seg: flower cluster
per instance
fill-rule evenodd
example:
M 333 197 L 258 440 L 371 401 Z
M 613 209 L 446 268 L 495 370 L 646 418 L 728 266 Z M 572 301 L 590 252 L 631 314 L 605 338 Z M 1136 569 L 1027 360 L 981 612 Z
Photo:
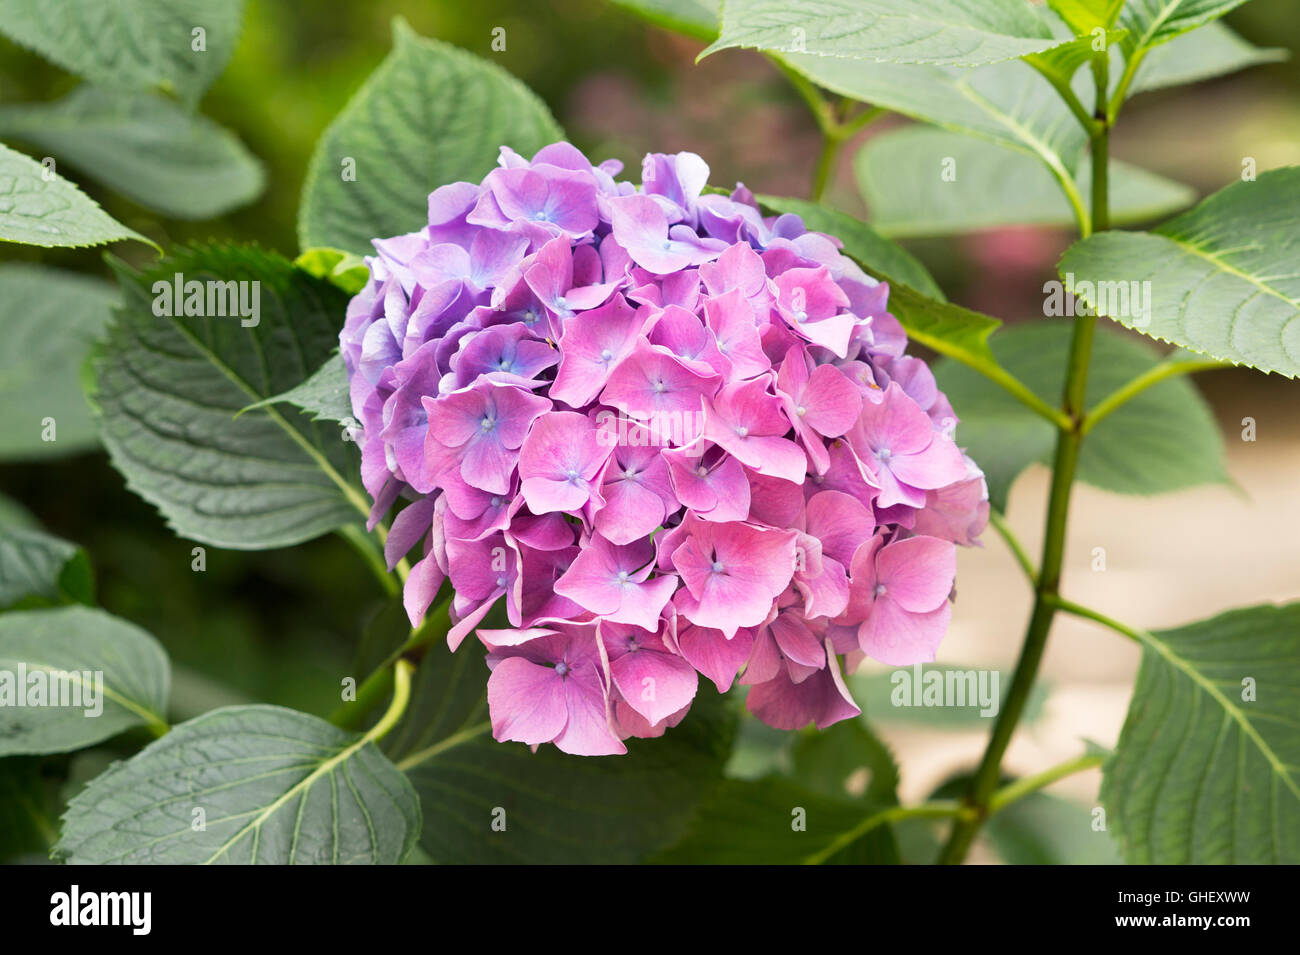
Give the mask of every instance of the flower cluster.
M 955 416 L 923 360 L 905 354 L 906 335 L 887 308 L 888 287 L 865 274 L 830 236 L 807 231 L 798 216 L 765 217 L 743 185 L 729 195 L 704 193 L 709 169 L 694 153 L 646 156 L 640 188 L 616 180 L 620 163 L 593 165 L 573 146 L 558 142 L 527 160 L 507 148 L 484 182 L 447 184 L 429 196 L 428 226 L 410 235 L 376 240 L 370 282 L 350 303 L 341 340 L 362 453 L 362 480 L 374 499 L 373 523 L 403 499 L 386 544 L 390 566 L 419 546 L 403 595 L 413 624 L 423 617 L 445 579 L 451 582 L 452 649 L 473 631 L 488 650 L 490 715 L 495 737 L 590 755 L 622 753 L 626 737 L 657 736 L 684 717 L 704 676 L 724 692 L 735 682 L 748 686 L 748 709 L 775 728 L 823 727 L 858 713 L 840 673 L 868 656 L 894 666 L 932 659 L 948 624 L 957 544 L 972 545 L 988 518 L 983 475 L 953 442 Z M 503 597 L 511 630 L 479 627 Z

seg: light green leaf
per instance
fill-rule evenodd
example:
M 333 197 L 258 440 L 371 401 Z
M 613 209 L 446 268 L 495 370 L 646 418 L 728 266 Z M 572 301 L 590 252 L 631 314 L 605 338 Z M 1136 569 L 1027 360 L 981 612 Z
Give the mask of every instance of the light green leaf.
M 347 299 L 336 287 L 311 277 L 277 255 L 251 247 L 212 246 L 182 251 L 141 274 L 116 264 L 125 302 L 94 365 L 102 437 L 112 460 L 131 488 L 159 509 L 178 535 L 218 546 L 247 550 L 286 546 L 315 537 L 355 520 L 369 506 L 349 480 L 357 473 L 355 446 L 343 440 L 338 428 L 287 408 L 271 407 L 235 416 L 251 404 L 294 389 L 315 372 L 335 349 Z M 261 302 L 257 321 L 204 303 L 205 316 L 177 315 L 176 276 L 183 282 L 218 283 L 206 289 L 239 292 L 246 306 Z
M 1018 149 L 1038 158 L 1062 180 L 1070 181 L 1085 150 L 1088 137 L 1056 91 L 1032 66 L 1020 60 L 969 70 L 927 65 L 874 64 L 807 55 L 787 54 L 780 58 L 826 90 L 886 108 L 937 126 Z M 1085 107 L 1089 109 L 1094 98 L 1081 72 L 1075 89 Z
M 1286 49 L 1256 47 L 1243 39 L 1222 23 L 1215 21 L 1151 50 L 1138 69 L 1128 93 L 1130 97 L 1141 92 L 1195 82 L 1231 73 L 1257 65 L 1285 60 L 1291 55 Z M 1118 82 L 1119 72 L 1113 64 L 1112 74 Z
M 341 355 L 336 353 L 325 361 L 309 378 L 288 391 L 248 406 L 241 413 L 286 402 L 310 414 L 314 421 L 346 422 L 353 420 L 347 371 Z
M 1152 386 L 1098 422 L 1081 447 L 1077 479 L 1117 493 L 1153 494 L 1205 483 L 1227 483 L 1222 441 L 1209 408 L 1188 380 L 1177 377 Z M 958 441 L 985 471 L 993 507 L 1005 511 L 1011 482 L 1031 463 L 1049 461 L 1056 438 L 1052 426 L 1004 393 L 988 388 L 986 383 L 965 367 L 944 360 L 934 367 L 936 378 L 959 418 Z M 1059 402 L 1071 335 L 1069 319 L 1045 318 L 1034 324 L 1009 328 L 992 339 L 993 351 L 1002 365 L 1046 401 Z M 1158 363 L 1160 358 L 1145 347 L 1121 335 L 1101 330 L 1095 339 L 1087 392 L 1088 408 Z
M 0 422 L 0 460 L 32 459 L 77 453 L 98 446 L 98 435 L 82 390 L 81 369 L 94 342 L 101 336 L 119 295 L 113 285 L 100 279 L 34 264 L 11 263 L 0 266 L 0 323 L 7 345 L 0 355 L 0 403 L 6 411 Z
M 11 528 L 0 528 L 0 610 L 19 608 L 24 609 L 70 603 L 94 604 L 93 575 L 87 553 L 76 545 L 38 530 Z
M 129 760 L 113 766 L 70 802 L 54 857 L 73 864 L 399 864 L 414 847 L 421 825 L 420 805 L 412 786 L 372 742 L 345 732 L 313 716 L 276 706 L 256 705 L 218 709 L 180 725 Z M 202 810 L 205 827 L 194 827 L 195 810 Z
M 150 245 L 154 243 L 110 217 L 74 184 L 58 175 L 52 168 L 0 144 L 0 240 L 45 247 L 72 247 L 91 246 L 127 239 L 135 239 Z
M 634 12 L 653 24 L 683 33 L 701 40 L 713 40 L 718 34 L 718 21 L 722 0 L 613 0 L 614 4 Z
M 0 615 L 0 756 L 64 752 L 83 748 L 138 725 L 163 726 L 170 674 L 166 655 L 153 637 L 133 625 L 97 609 L 73 606 L 64 608 L 16 611 Z M 42 684 L 47 688 L 40 699 L 34 695 Z M 52 705 L 57 691 L 60 705 Z
M 265 182 L 261 166 L 233 133 L 204 117 L 188 112 L 167 98 L 155 94 L 114 91 L 83 84 L 62 100 L 52 103 L 0 107 L 0 134 L 23 140 L 149 208 L 176 219 L 207 219 L 252 201 L 261 193 Z
M 1117 23 L 1130 32 L 1123 42 L 1124 54 L 1131 57 L 1135 52 L 1159 45 L 1187 32 L 1207 24 L 1243 4 L 1247 0 L 1127 0 Z
M 0 0 L 0 30 L 22 45 L 30 47 L 63 68 L 100 84 L 138 90 L 161 87 L 193 105 L 226 65 L 236 45 L 244 0 L 11 0 Z
M 369 279 L 369 269 L 361 257 L 341 250 L 329 248 L 312 248 L 302 253 L 295 261 L 295 265 L 317 278 L 325 279 L 351 295 L 355 294 L 363 288 Z
M 925 295 L 943 301 L 944 294 L 923 264 L 903 248 L 885 238 L 872 226 L 851 216 L 809 201 L 785 197 L 757 196 L 761 206 L 774 213 L 793 213 L 800 216 L 809 230 L 829 234 L 841 240 L 860 264 L 874 277 L 910 285 Z
M 720 782 L 735 720 L 711 689 L 702 687 L 686 719 L 657 739 L 627 741 L 629 752 L 623 756 L 581 757 L 564 754 L 548 743 L 534 753 L 520 743 L 497 743 L 490 737 L 484 688 L 488 677 L 483 651 L 467 642 L 454 656 L 438 641 L 423 660 L 413 685 L 411 706 L 401 724 L 385 739 L 385 750 L 408 775 L 420 795 L 426 820 L 420 844 L 437 863 L 631 863 L 679 839 L 697 803 Z M 505 809 L 506 831 L 492 831 L 493 807 Z
M 0 529 L 6 530 L 15 529 L 39 529 L 40 525 L 34 516 L 24 507 L 19 503 L 6 495 L 0 494 Z
M 1293 378 L 1300 372 L 1300 166 L 1263 172 L 1255 182 L 1237 182 L 1207 198 L 1196 207 L 1148 233 L 1103 232 L 1069 248 L 1058 267 L 1062 276 L 1073 276 L 1074 283 L 1150 283 L 1150 316 L 1122 308 L 1122 300 L 1098 292 L 1116 285 L 1078 288 L 1079 294 L 1102 313 L 1141 333 L 1200 353 Z
M 812 0 L 794 5 L 784 0 L 728 0 L 723 6 L 720 37 L 701 56 L 734 47 L 882 62 L 975 65 L 993 63 L 1048 49 L 1058 44 L 1033 9 L 1018 0 L 984 0 L 976 5 L 955 0 L 911 0 L 903 7 L 892 0 Z
M 495 164 L 503 144 L 527 155 L 564 136 L 543 103 L 520 82 L 497 65 L 440 42 L 419 37 L 399 18 L 394 24 L 394 49 L 322 135 L 309 168 L 300 211 L 299 232 L 301 248 L 331 247 L 361 255 L 372 253 L 371 239 L 409 233 L 427 224 L 427 195 L 440 186 L 462 180 L 479 181 Z M 343 176 L 355 171 L 354 181 Z
M 944 235 L 1018 224 L 1065 226 L 1074 224 L 1074 213 L 1048 170 L 1025 153 L 943 130 L 914 126 L 872 138 L 855 157 L 854 165 L 860 187 L 877 229 L 890 236 Z M 1188 187 L 1117 160 L 1110 163 L 1111 219 L 1118 224 L 1152 219 L 1191 205 L 1196 194 Z M 1076 179 L 1080 194 L 1088 194 L 1091 181 L 1090 157 L 1084 157 Z
M 1296 719 L 1300 709 L 1300 604 L 1240 609 L 1168 631 L 1138 632 L 1144 651 L 1130 709 L 1113 758 L 1103 765 L 1102 800 L 1127 862 L 1138 864 L 1300 864 L 1300 739 Z
M 1125 0 L 1048 0 L 1048 4 L 1076 34 L 1089 34 L 1095 29 L 1099 28 L 1108 30 L 1114 25 Z
M 1036 792 L 1013 803 L 990 818 L 986 825 L 984 835 L 1003 862 L 1009 865 L 1119 865 L 1123 861 L 1109 831 L 1093 829 L 1094 818 L 1088 807 L 1047 793 Z

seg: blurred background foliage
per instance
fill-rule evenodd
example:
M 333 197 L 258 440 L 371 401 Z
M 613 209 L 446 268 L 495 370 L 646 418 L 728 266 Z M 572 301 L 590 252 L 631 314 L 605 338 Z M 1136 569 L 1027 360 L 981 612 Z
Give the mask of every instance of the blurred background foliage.
M 204 113 L 235 132 L 266 167 L 267 188 L 259 200 L 213 221 L 170 222 L 76 173 L 69 174 L 115 218 L 165 246 L 213 237 L 255 242 L 296 255 L 295 221 L 305 170 L 320 133 L 390 49 L 392 17 L 403 15 L 418 33 L 447 41 L 504 65 L 543 98 L 576 144 L 594 157 L 623 159 L 634 178 L 644 152 L 691 149 L 708 159 L 715 184 L 742 180 L 756 192 L 805 197 L 820 145 L 817 129 L 795 92 L 761 56 L 733 53 L 693 64 L 702 44 L 656 29 L 604 0 L 541 4 L 533 0 L 249 0 L 235 57 L 201 102 Z M 365 622 L 384 601 L 381 589 L 350 547 L 336 536 L 284 551 L 248 553 L 207 548 L 205 573 L 191 570 L 193 543 L 175 538 L 152 508 L 130 492 L 101 452 L 0 466 L 0 510 L 16 502 L 49 531 L 87 547 L 96 570 L 100 603 L 158 636 L 175 661 L 178 718 L 229 702 L 270 701 L 324 715 L 332 709 Z M 1300 48 L 1300 9 L 1294 0 L 1258 0 L 1231 13 L 1226 22 L 1254 44 L 1291 49 L 1294 59 L 1214 81 L 1143 96 L 1127 110 L 1115 142 L 1114 153 L 1207 193 L 1238 177 L 1243 156 L 1254 156 L 1260 169 L 1300 162 L 1300 77 L 1293 55 Z M 1007 228 L 947 239 L 908 241 L 954 301 L 1013 320 L 1041 314 L 1041 288 L 1069 236 L 1049 229 Z M 0 39 L 0 105 L 58 99 L 78 80 L 32 53 Z M 0 252 L 6 260 L 29 260 L 104 276 L 102 251 L 9 246 Z M 1201 380 L 1209 399 L 1244 387 L 1268 393 L 1289 383 L 1242 370 Z M 867 213 L 853 181 L 850 147 L 830 184 L 827 202 L 859 216 Z M 758 730 L 737 755 L 737 774 L 746 775 L 767 764 L 767 742 Z M 146 246 L 123 243 L 113 252 L 138 264 L 153 256 Z M 492 51 L 492 30 L 505 28 L 506 50 Z M 905 122 L 891 118 L 864 134 L 872 137 Z

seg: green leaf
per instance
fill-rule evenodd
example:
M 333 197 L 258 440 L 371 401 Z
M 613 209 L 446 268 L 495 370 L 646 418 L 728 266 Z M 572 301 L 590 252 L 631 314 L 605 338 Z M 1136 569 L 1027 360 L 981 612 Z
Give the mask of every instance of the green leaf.
M 163 726 L 170 674 L 166 655 L 155 639 L 137 627 L 97 609 L 73 606 L 53 609 L 17 611 L 0 615 L 0 756 L 62 752 L 83 748 L 138 725 Z M 66 679 L 55 678 L 62 670 L 68 674 Z
M 370 740 L 343 731 L 315 717 L 281 707 L 256 705 L 218 709 L 182 724 L 126 762 L 115 765 L 70 802 L 54 856 L 72 864 L 399 864 L 413 848 L 421 825 L 420 804 L 410 784 Z
M 0 144 L 0 240 L 45 247 L 72 247 L 91 246 L 127 239 L 135 239 L 150 245 L 154 243 L 110 217 L 74 184 L 55 173 L 52 168 Z
M 317 278 L 325 279 L 349 294 L 354 295 L 362 289 L 370 278 L 369 268 L 361 257 L 341 250 L 329 248 L 312 248 L 302 253 L 295 261 L 295 265 Z
M 180 536 L 222 547 L 253 549 L 286 546 L 316 537 L 356 519 L 369 506 L 347 479 L 356 473 L 355 450 L 334 425 L 313 422 L 308 414 L 275 407 L 235 416 L 250 404 L 294 389 L 319 368 L 336 348 L 345 307 L 345 295 L 328 283 L 314 279 L 279 256 L 253 247 L 212 246 L 182 251 L 140 274 L 116 264 L 125 302 L 94 365 L 103 439 L 112 461 L 132 489 L 157 507 Z M 249 314 L 260 300 L 256 324 L 227 307 L 207 316 L 175 315 L 177 275 L 183 283 L 235 283 Z M 229 292 L 230 285 L 215 284 L 204 289 Z
M 1079 295 L 1104 314 L 1141 333 L 1206 355 L 1294 378 L 1300 374 L 1300 274 L 1295 267 L 1300 251 L 1300 166 L 1263 172 L 1255 182 L 1237 182 L 1207 198 L 1196 207 L 1148 233 L 1103 232 L 1069 248 L 1058 267 L 1062 276 L 1073 276 L 1074 283 L 1091 282 L 1095 286 L 1079 288 Z M 1150 282 L 1151 315 L 1135 315 L 1112 295 L 1100 296 L 1098 283 Z
M 1244 40 L 1222 23 L 1215 21 L 1151 50 L 1138 69 L 1128 93 L 1129 98 L 1141 92 L 1195 82 L 1231 73 L 1253 66 L 1287 59 L 1290 55 L 1288 50 L 1258 48 Z M 1113 64 L 1112 73 L 1118 83 L 1120 73 Z
M 1020 224 L 1066 226 L 1074 224 L 1074 213 L 1049 171 L 1025 153 L 939 129 L 913 126 L 872 138 L 853 161 L 859 184 L 878 230 L 891 236 L 943 235 Z M 1117 160 L 1110 163 L 1111 219 L 1118 224 L 1156 218 L 1190 205 L 1195 199 L 1193 189 Z M 1076 180 L 1080 194 L 1088 194 L 1091 181 L 1090 159 L 1084 156 Z
M 1153 494 L 1206 483 L 1227 483 L 1223 447 L 1212 413 L 1189 381 L 1176 377 L 1152 386 L 1100 421 L 1081 446 L 1077 479 L 1102 489 L 1129 494 Z M 935 376 L 961 421 L 957 439 L 986 473 L 992 506 L 1005 512 L 1011 483 L 1031 462 L 1049 462 L 1056 438 L 1053 426 L 1005 394 L 988 388 L 986 383 L 965 367 L 945 361 L 934 366 Z M 998 362 L 1047 402 L 1060 401 L 1071 334 L 1068 320 L 1048 318 L 1033 324 L 1009 328 L 992 339 Z M 1095 339 L 1086 400 L 1089 407 L 1160 362 L 1160 357 L 1133 340 L 1102 329 Z
M 100 279 L 34 264 L 11 263 L 0 266 L 0 325 L 4 330 L 6 346 L 0 354 L 0 403 L 6 410 L 0 421 L 0 460 L 35 459 L 80 452 L 98 446 L 97 431 L 83 393 L 81 370 L 94 342 L 101 337 L 119 295 L 113 285 Z
M 0 528 L 0 610 L 19 608 L 24 609 L 70 603 L 94 604 L 93 574 L 86 551 L 76 545 L 38 530 L 10 528 Z
M 0 760 L 0 864 L 47 863 L 49 850 L 57 838 L 59 823 L 59 780 L 44 775 L 41 759 L 34 757 L 7 757 Z
M 977 4 L 948 0 L 909 0 L 904 10 L 895 0 L 812 0 L 794 5 L 785 0 L 729 0 L 723 5 L 721 35 L 700 57 L 728 48 L 739 47 L 881 62 L 975 65 L 992 63 L 1046 50 L 1059 44 L 1032 9 L 1018 0 L 986 0 Z
M 988 732 L 1010 688 L 999 671 L 962 666 L 931 663 L 881 670 L 864 670 L 846 678 L 850 693 L 874 724 L 919 727 L 937 730 L 958 730 Z M 963 694 L 962 706 L 952 697 L 952 705 L 924 705 L 926 680 L 932 674 Z M 1051 688 L 1040 678 L 1031 690 L 1020 722 L 1030 726 L 1039 720 Z M 981 673 L 991 674 L 982 681 L 987 700 L 997 694 L 997 702 L 987 706 L 979 699 Z M 976 682 L 973 686 L 966 676 L 975 673 Z M 993 674 L 999 674 L 997 685 L 992 682 Z
M 1009 865 L 1115 865 L 1123 863 L 1114 841 L 1106 830 L 1093 830 L 1093 816 L 1087 807 L 1047 793 L 1036 792 L 1016 801 L 990 818 L 986 824 L 984 835 L 1003 862 Z
M 329 358 L 302 383 L 287 391 L 251 405 L 244 409 L 240 413 L 284 402 L 291 404 L 308 413 L 314 421 L 327 421 L 339 423 L 354 422 L 346 367 L 341 356 L 336 353 Z
M 299 232 L 301 248 L 331 247 L 361 255 L 372 253 L 371 239 L 409 233 L 427 225 L 427 195 L 440 186 L 462 180 L 479 181 L 495 164 L 503 144 L 527 156 L 564 136 L 543 103 L 519 81 L 497 65 L 440 42 L 418 37 L 402 19 L 394 22 L 394 49 L 322 135 L 309 168 L 300 211 Z M 354 182 L 343 178 L 351 168 L 356 172 Z
M 1031 65 L 1017 60 L 971 70 L 925 65 L 874 64 L 792 53 L 780 59 L 831 92 L 880 106 L 924 122 L 1014 148 L 1039 159 L 1063 182 L 1071 181 L 1087 145 L 1086 133 L 1049 83 Z M 1088 109 L 1095 97 L 1080 73 L 1074 90 Z
M 715 693 L 702 686 L 687 718 L 659 739 L 629 740 L 626 756 L 572 757 L 547 744 L 534 753 L 520 743 L 497 743 L 490 737 L 484 690 L 488 674 L 482 651 L 467 643 L 453 657 L 441 641 L 428 652 L 416 676 L 408 715 L 385 741 L 385 749 L 409 776 L 421 798 L 426 820 L 420 844 L 438 863 L 631 863 L 679 839 L 695 806 L 719 783 L 732 738 L 734 716 Z M 492 831 L 496 809 L 504 810 L 505 831 Z
M 874 805 L 896 804 L 900 779 L 899 770 L 890 750 L 868 727 L 863 719 L 842 720 L 825 730 L 801 732 L 792 746 L 792 779 L 825 795 L 838 798 L 861 798 Z
M 39 529 L 40 525 L 34 516 L 24 507 L 16 501 L 6 495 L 0 494 L 0 530 L 21 529 Z
M 189 112 L 164 97 L 155 94 L 114 91 L 83 84 L 62 100 L 48 104 L 27 104 L 0 108 L 0 134 L 14 137 L 35 146 L 142 205 L 175 219 L 209 219 L 255 199 L 265 186 L 261 166 L 234 134 L 204 117 Z
M 1048 0 L 1048 4 L 1076 34 L 1089 34 L 1095 29 L 1099 28 L 1108 30 L 1114 25 L 1125 0 Z
M 713 40 L 718 34 L 718 21 L 722 0 L 613 0 L 615 5 L 634 12 L 653 24 L 703 40 Z
M 0 0 L 0 30 L 17 42 L 36 51 L 63 68 L 100 84 L 138 90 L 159 87 L 174 92 L 187 103 L 194 104 L 229 61 L 238 37 L 244 0 Z M 200 42 L 195 30 L 202 29 L 202 49 L 196 49 Z
M 728 780 L 697 812 L 685 838 L 653 859 L 656 863 L 746 865 L 802 864 L 814 861 L 880 808 L 860 800 L 830 797 L 782 777 L 770 777 L 759 780 Z M 853 843 L 874 843 L 874 857 L 856 857 L 859 862 L 894 862 L 898 856 L 891 838 L 884 846 L 870 838 L 879 834 L 879 829 Z M 847 861 L 846 851 L 855 848 L 852 844 L 830 856 L 832 861 Z
M 840 239 L 852 252 L 855 259 L 876 278 L 908 284 L 929 297 L 944 301 L 943 292 L 923 264 L 900 246 L 883 237 L 876 229 L 861 220 L 810 201 L 784 197 L 757 196 L 760 205 L 770 212 L 798 214 L 809 230 L 826 233 Z
M 1143 643 L 1143 656 L 1129 711 L 1113 758 L 1103 766 L 1102 800 L 1127 862 L 1138 864 L 1300 864 L 1300 734 L 1296 730 L 1296 715 L 1300 710 L 1300 604 L 1239 609 L 1176 629 L 1137 634 Z
M 1135 51 L 1145 50 L 1171 40 L 1180 35 L 1205 25 L 1243 4 L 1247 0 L 1127 0 L 1117 23 L 1130 32 L 1123 42 L 1125 56 L 1132 57 Z

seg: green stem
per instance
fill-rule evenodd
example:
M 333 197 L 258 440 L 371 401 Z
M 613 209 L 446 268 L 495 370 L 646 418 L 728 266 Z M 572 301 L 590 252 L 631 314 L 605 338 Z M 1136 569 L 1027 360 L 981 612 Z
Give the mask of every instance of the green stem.
M 957 821 L 938 861 L 958 865 L 965 857 L 989 810 L 1000 775 L 1002 760 L 1027 703 L 1040 666 L 1058 603 L 1070 500 L 1083 434 L 1084 406 L 1089 366 L 1096 325 L 1096 316 L 1086 315 L 1075 318 L 1062 406 L 1072 426 L 1058 431 L 1043 547 L 1033 609 L 1010 688 L 982 758 L 963 801 L 973 812 Z M 1109 228 L 1108 189 L 1109 122 L 1106 115 L 1107 64 L 1103 57 L 1091 61 L 1098 90 L 1096 124 L 1091 133 L 1093 168 L 1091 223 L 1095 230 Z
M 838 157 L 844 141 L 832 133 L 823 133 L 823 145 L 814 172 L 810 198 L 815 202 L 820 202 L 824 196 L 825 192 L 835 168 Z
M 1038 575 L 1027 552 L 1021 543 L 1011 530 L 1002 514 L 996 510 L 990 509 L 989 522 L 1003 539 L 1032 586 L 1036 587 Z
M 397 661 L 393 671 L 394 685 L 392 701 L 388 709 L 378 722 L 366 733 L 363 739 L 368 742 L 375 742 L 387 734 L 397 723 L 405 711 L 410 697 L 411 677 L 415 667 L 408 660 L 402 659 Z
M 1116 620 L 1096 611 L 1058 596 L 1054 601 L 1057 609 L 1076 616 L 1094 621 L 1138 643 L 1147 643 L 1144 632 Z
M 1005 808 L 1012 803 L 1072 774 L 1100 766 L 1106 757 L 1098 754 L 1089 754 L 1057 765 L 1039 773 L 1016 781 L 998 790 L 989 800 L 988 811 L 991 815 Z
M 895 806 L 870 815 L 857 825 L 836 837 L 826 846 L 804 859 L 802 864 L 819 865 L 881 825 L 910 818 L 960 818 L 970 813 L 970 809 L 955 801 L 938 801 L 912 806 Z
M 405 772 L 443 752 L 470 740 L 491 730 L 491 721 L 483 721 L 452 734 L 435 744 L 411 755 L 397 763 L 397 768 Z
M 1231 363 L 1212 359 L 1182 361 L 1163 361 L 1110 394 L 1088 412 L 1082 424 L 1082 432 L 1085 436 L 1104 418 L 1145 390 L 1170 378 L 1201 371 L 1232 367 Z
M 331 715 L 328 721 L 344 729 L 356 729 L 362 724 L 366 716 L 382 701 L 386 699 L 393 686 L 395 664 L 401 662 L 407 655 L 423 649 L 447 632 L 451 597 L 447 596 L 428 613 L 420 626 L 412 630 L 406 641 L 395 651 L 358 687 L 355 699 L 341 704 Z

